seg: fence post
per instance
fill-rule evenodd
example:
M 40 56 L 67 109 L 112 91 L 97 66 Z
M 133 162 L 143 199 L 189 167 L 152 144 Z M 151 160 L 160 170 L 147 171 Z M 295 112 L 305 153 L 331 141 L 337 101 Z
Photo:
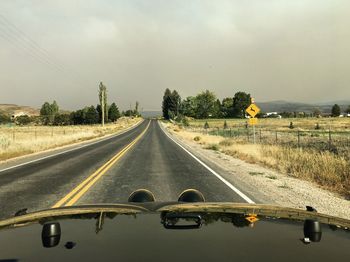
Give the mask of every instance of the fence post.
M 260 127 L 259 134 L 259 140 L 261 144 L 262 138 L 262 132 Z
M 332 141 L 331 134 L 331 130 L 329 127 L 329 137 L 328 141 L 329 139 L 328 144 L 329 144 L 328 147 L 329 145 L 329 150 L 331 150 L 331 145 Z
M 247 140 L 249 143 L 249 128 L 245 129 L 247 130 Z
M 277 144 L 278 140 L 278 131 L 276 129 L 275 134 L 275 141 Z
M 298 147 L 299 149 L 300 147 L 300 132 L 298 129 L 297 133 Z

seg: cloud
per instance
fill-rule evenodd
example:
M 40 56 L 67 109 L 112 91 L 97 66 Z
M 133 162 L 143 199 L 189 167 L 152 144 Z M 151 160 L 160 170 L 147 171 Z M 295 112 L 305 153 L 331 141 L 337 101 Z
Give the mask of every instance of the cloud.
M 253 94 L 257 101 L 278 99 L 304 101 L 334 100 L 350 96 L 350 89 L 346 86 L 350 79 L 348 72 L 350 57 L 349 18 L 346 11 L 350 6 L 348 1 L 319 0 L 273 1 L 195 1 L 84 1 L 12 1 L 0 2 L 0 13 L 48 52 L 42 60 L 36 50 L 17 37 L 0 17 L 0 61 L 2 102 L 39 105 L 46 100 L 57 99 L 62 106 L 68 108 L 77 108 L 84 105 L 97 103 L 97 88 L 99 81 L 104 81 L 109 89 L 109 98 L 125 109 L 138 100 L 143 108 L 154 109 L 160 108 L 162 93 L 165 88 L 177 89 L 183 96 L 192 95 L 204 89 L 214 90 L 220 97 L 231 96 L 238 90 L 245 90 Z M 6 90 L 6 86 L 10 86 L 18 93 L 26 95 L 20 96 Z M 329 97 L 329 90 L 334 90 L 333 97 Z

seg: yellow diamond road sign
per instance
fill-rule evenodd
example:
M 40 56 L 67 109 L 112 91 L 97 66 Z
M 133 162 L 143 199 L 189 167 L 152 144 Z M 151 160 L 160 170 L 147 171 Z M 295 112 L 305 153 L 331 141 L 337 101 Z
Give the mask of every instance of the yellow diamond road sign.
M 255 104 L 251 104 L 246 110 L 246 111 L 250 116 L 254 117 L 260 112 L 260 108 Z
M 259 220 L 257 217 L 257 215 L 249 215 L 246 217 L 244 218 L 251 223 L 254 223 Z
M 249 118 L 249 125 L 257 125 L 258 121 L 258 119 L 256 118 Z

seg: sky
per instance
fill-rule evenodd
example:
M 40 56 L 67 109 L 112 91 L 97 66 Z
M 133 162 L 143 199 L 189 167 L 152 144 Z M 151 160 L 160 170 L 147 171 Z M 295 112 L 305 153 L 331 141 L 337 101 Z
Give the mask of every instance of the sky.
M 142 110 L 160 110 L 163 93 L 166 88 L 177 90 L 183 98 L 208 89 L 214 91 L 219 98 L 232 97 L 236 91 L 246 91 L 254 97 L 257 104 L 261 101 L 284 100 L 310 103 L 343 100 L 350 100 L 350 15 L 350 1 L 346 0 L 230 0 L 201 0 L 133 0 L 118 1 L 114 0 L 67 0 L 51 1 L 29 0 L 0 0 L 0 103 L 10 103 L 40 107 L 43 102 L 56 100 L 61 108 L 72 110 L 98 103 L 98 85 L 101 80 L 107 87 L 109 103 L 116 102 L 120 109 L 127 109 L 139 100 Z

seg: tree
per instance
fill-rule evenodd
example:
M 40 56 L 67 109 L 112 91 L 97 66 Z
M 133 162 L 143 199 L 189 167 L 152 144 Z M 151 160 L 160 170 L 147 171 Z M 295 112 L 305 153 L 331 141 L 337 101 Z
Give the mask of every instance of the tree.
M 116 104 L 114 102 L 110 105 L 109 110 L 108 116 L 110 121 L 114 122 L 120 117 L 120 113 L 118 108 Z M 137 110 L 135 107 L 135 111 Z
M 332 108 L 332 115 L 333 117 L 337 117 L 340 116 L 341 110 L 338 104 L 335 104 Z
M 233 113 L 234 117 L 243 118 L 245 117 L 245 110 L 251 103 L 251 95 L 244 92 L 236 92 L 233 99 Z
M 71 124 L 71 118 L 69 114 L 57 114 L 55 117 L 53 124 L 54 125 L 58 126 L 69 125 Z
M 95 108 L 94 106 L 89 106 L 91 107 L 85 108 L 86 113 L 85 114 L 85 119 L 84 123 L 89 124 L 95 124 L 99 122 L 97 122 L 98 120 L 98 113 Z
M 217 118 L 221 118 L 222 116 L 222 107 L 221 103 L 219 99 L 217 99 L 214 105 L 214 108 L 213 117 Z
M 54 116 L 57 114 L 58 114 L 59 110 L 59 107 L 56 101 L 52 101 L 54 102 L 50 105 L 51 107 L 51 111 Z
M 202 92 L 195 97 L 196 111 L 195 109 L 196 117 L 197 118 L 206 118 L 214 116 L 215 112 L 216 95 L 208 90 Z
M 195 97 L 190 96 L 181 102 L 180 109 L 180 113 L 186 116 L 191 117 L 195 117 L 196 104 L 195 103 Z
M 97 105 L 96 106 L 96 110 L 98 113 L 98 122 L 100 123 L 102 120 L 102 109 L 100 104 L 99 104 Z
M 6 123 L 10 123 L 11 122 L 11 118 L 10 116 L 0 112 L 0 124 Z
M 76 111 L 71 113 L 71 117 L 73 124 L 78 125 L 85 124 L 85 116 L 86 114 L 84 110 L 78 110 Z
M 20 125 L 26 125 L 32 122 L 31 118 L 27 115 L 20 115 L 22 116 L 18 116 L 15 118 L 15 122 Z
M 42 106 L 40 110 L 40 115 L 44 124 L 47 125 L 52 124 L 54 121 L 55 116 L 57 115 L 59 111 L 59 107 L 56 101 L 52 101 L 54 102 L 51 104 L 49 102 L 45 102 Z
M 134 114 L 135 116 L 139 116 L 139 110 L 138 112 L 139 102 L 137 101 L 136 100 Z
M 124 116 L 129 116 L 129 117 L 133 116 L 134 112 L 135 111 L 128 109 L 130 110 L 127 110 L 124 112 Z
M 350 105 L 349 105 L 346 110 L 345 112 L 348 114 L 350 114 Z
M 99 98 L 101 109 L 102 114 L 101 119 L 102 126 L 104 126 L 105 120 L 108 120 L 108 116 L 107 101 L 107 89 L 105 85 L 104 86 L 102 82 L 100 82 L 99 87 Z
M 315 108 L 313 111 L 314 118 L 315 117 L 320 117 L 321 113 L 320 109 L 319 108 Z
M 233 117 L 233 98 L 229 97 L 222 99 L 221 109 L 222 107 L 222 114 L 224 118 L 228 118 Z
M 177 91 L 175 90 L 173 90 L 172 94 L 171 92 L 171 97 L 170 101 L 169 110 L 173 112 L 173 114 L 177 117 L 179 115 L 179 111 L 181 102 L 181 98 Z
M 51 119 L 50 120 L 52 113 L 50 104 L 51 103 L 45 102 L 42 106 L 40 110 L 40 116 L 42 117 L 44 125 L 48 125 L 49 124 Z
M 169 119 L 169 115 L 171 100 L 171 91 L 167 88 L 164 93 L 163 97 L 162 108 L 163 117 L 168 120 Z

